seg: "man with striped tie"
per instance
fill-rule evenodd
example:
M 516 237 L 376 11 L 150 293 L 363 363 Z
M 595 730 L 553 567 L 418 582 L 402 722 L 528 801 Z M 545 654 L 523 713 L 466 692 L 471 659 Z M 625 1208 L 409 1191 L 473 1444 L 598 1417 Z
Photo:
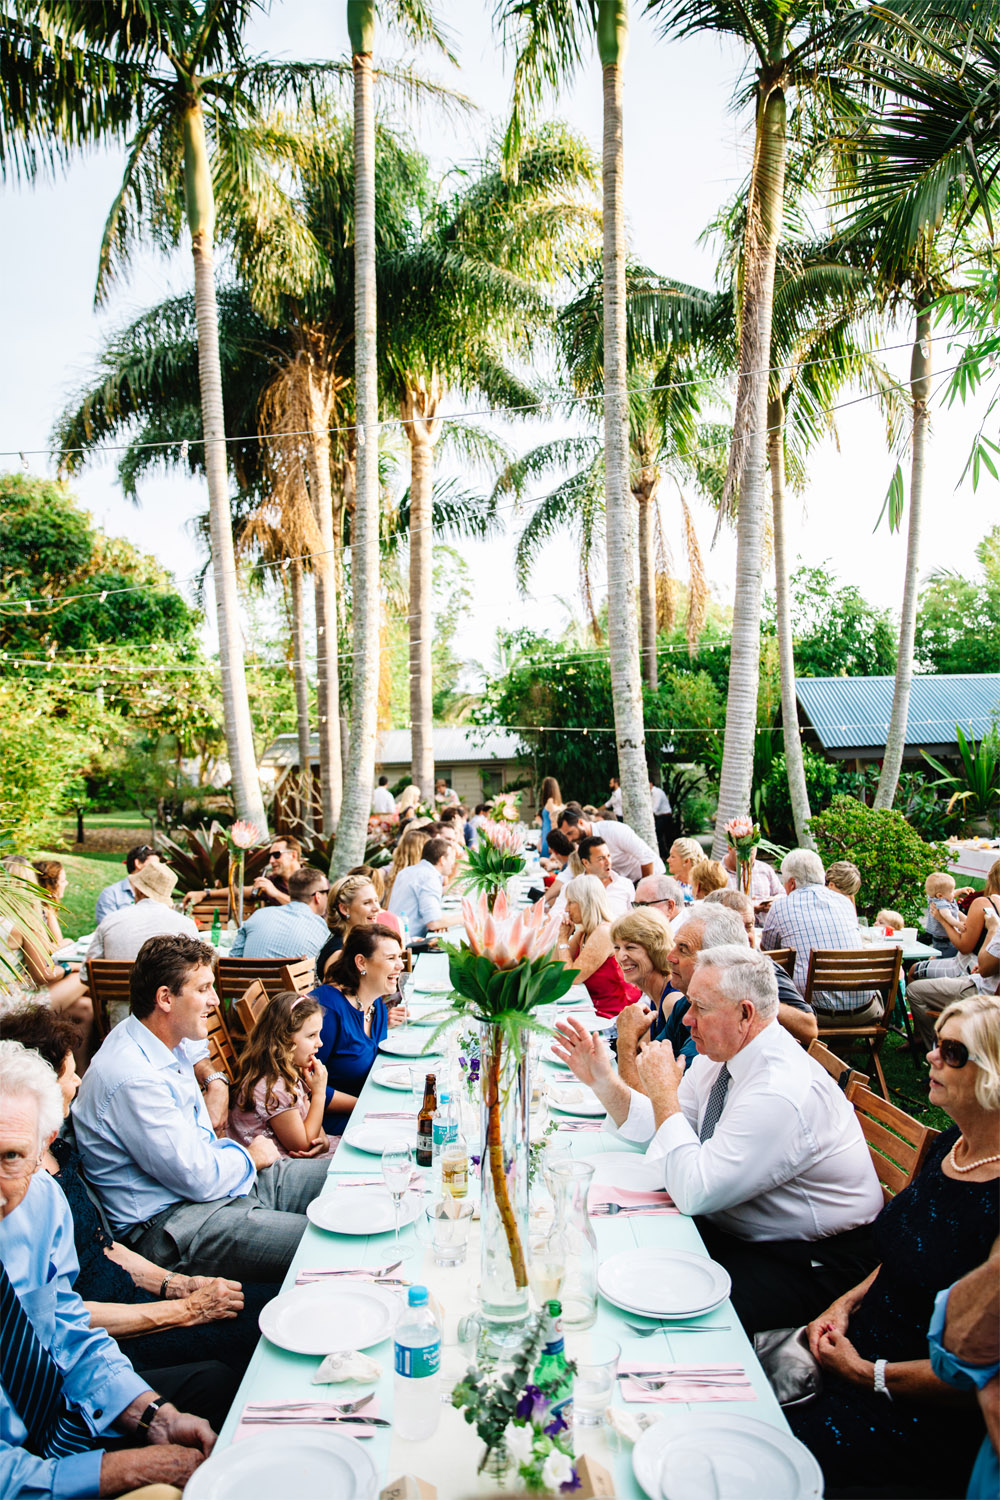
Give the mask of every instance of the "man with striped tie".
M 91 1327 L 88 1312 L 71 1285 L 78 1271 L 68 1202 L 51 1176 L 38 1168 L 42 1155 L 62 1122 L 62 1096 L 54 1073 L 37 1054 L 10 1040 L 0 1042 L 0 1493 L 8 1500 L 24 1496 L 118 1496 L 139 1486 L 158 1482 L 182 1486 L 211 1450 L 216 1438 L 208 1423 L 163 1401 L 103 1330 Z
M 747 1333 L 802 1324 L 822 1311 L 825 1288 L 836 1287 L 832 1299 L 869 1274 L 877 1260 L 868 1227 L 882 1207 L 882 1194 L 861 1128 L 851 1106 L 832 1078 L 778 1022 L 778 989 L 772 960 L 740 943 L 700 951 L 688 989 L 689 1008 L 683 1020 L 694 1036 L 698 1054 L 686 1071 L 668 1042 L 650 1042 L 637 1054 L 636 1065 L 645 1094 L 628 1088 L 614 1072 L 607 1046 L 571 1023 L 560 1023 L 563 1057 L 578 1078 L 590 1084 L 608 1112 L 608 1127 L 629 1142 L 646 1145 L 646 1158 L 660 1164 L 665 1188 L 681 1212 L 694 1216 L 709 1254 L 730 1271 L 733 1303 Z

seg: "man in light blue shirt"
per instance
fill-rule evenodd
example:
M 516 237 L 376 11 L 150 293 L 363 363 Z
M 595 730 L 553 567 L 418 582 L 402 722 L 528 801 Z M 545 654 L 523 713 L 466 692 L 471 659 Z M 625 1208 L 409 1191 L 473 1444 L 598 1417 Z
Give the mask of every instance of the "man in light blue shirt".
M 799 992 L 805 996 L 811 951 L 815 950 L 860 950 L 863 946 L 856 910 L 849 898 L 826 886 L 823 863 L 814 851 L 794 848 L 783 858 L 780 869 L 786 895 L 775 900 L 765 920 L 761 935 L 761 950 L 789 947 L 795 951 L 793 980 Z M 871 991 L 817 991 L 809 998 L 822 1026 L 864 1026 L 880 1019 L 885 1008 L 880 993 Z
M 265 1281 L 282 1280 L 307 1223 L 304 1209 L 324 1185 L 329 1159 L 280 1159 L 273 1141 L 259 1135 L 246 1147 L 216 1136 L 192 1063 L 189 1044 L 205 1041 L 210 1015 L 219 1002 L 213 986 L 212 948 L 182 934 L 148 939 L 137 956 L 130 977 L 131 1015 L 108 1035 L 87 1071 L 72 1113 L 87 1180 L 97 1192 L 117 1238 L 156 1263 L 187 1271 L 196 1263 L 201 1274 Z M 208 1072 L 205 1084 L 224 1076 Z
M 62 1121 L 62 1097 L 54 1074 L 38 1055 L 11 1041 L 0 1043 L 0 1279 L 6 1284 L 0 1294 L 0 1493 L 9 1500 L 121 1494 L 139 1485 L 160 1482 L 182 1486 L 215 1443 L 209 1424 L 162 1401 L 103 1329 L 90 1327 L 90 1315 L 73 1288 L 78 1269 L 69 1204 L 56 1183 L 38 1164 Z M 105 1452 L 101 1443 L 116 1443 L 133 1432 L 144 1446 Z
M 230 956 L 266 959 L 290 959 L 316 956 L 331 935 L 324 917 L 330 888 L 328 877 L 314 867 L 302 866 L 289 877 L 289 901 L 286 905 L 261 908 L 250 916 L 239 929 L 234 940 Z
M 448 925 L 442 918 L 442 899 L 444 884 L 451 876 L 459 852 L 457 844 L 451 838 L 433 837 L 425 845 L 421 860 L 415 865 L 400 869 L 393 883 L 388 908 L 389 912 L 407 920 L 410 939 L 423 939 L 430 933 L 444 929 Z
M 95 914 L 95 924 L 99 926 L 104 919 L 115 911 L 134 904 L 135 894 L 129 878 L 135 871 L 141 869 L 149 860 L 158 861 L 158 856 L 152 847 L 144 845 L 131 848 L 126 855 L 125 862 L 127 874 L 125 878 L 102 889 L 97 899 Z

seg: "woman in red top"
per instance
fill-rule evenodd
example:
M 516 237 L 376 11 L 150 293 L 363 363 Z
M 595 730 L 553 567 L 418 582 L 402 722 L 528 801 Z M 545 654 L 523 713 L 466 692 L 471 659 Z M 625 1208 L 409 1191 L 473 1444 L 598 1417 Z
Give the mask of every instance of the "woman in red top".
M 566 909 L 559 935 L 558 957 L 576 969 L 575 982 L 586 987 L 598 1017 L 612 1018 L 641 997 L 641 990 L 626 982 L 614 952 L 610 932 L 612 916 L 606 904 L 603 885 L 595 875 L 579 875 L 564 886 Z

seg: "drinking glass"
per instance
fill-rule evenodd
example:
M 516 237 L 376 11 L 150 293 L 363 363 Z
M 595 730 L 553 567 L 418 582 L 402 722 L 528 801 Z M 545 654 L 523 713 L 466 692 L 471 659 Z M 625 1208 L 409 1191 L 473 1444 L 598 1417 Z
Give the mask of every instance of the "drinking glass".
M 390 1142 L 383 1150 L 381 1157 L 381 1169 L 383 1178 L 392 1195 L 394 1218 L 394 1255 L 399 1259 L 408 1259 L 412 1254 L 412 1247 L 401 1242 L 399 1234 L 401 1202 L 410 1184 L 413 1168 L 413 1153 L 409 1143 L 401 1139 Z
M 616 1341 L 604 1335 L 593 1334 L 585 1341 L 580 1339 L 580 1351 L 572 1350 L 570 1355 L 576 1362 L 573 1390 L 574 1423 L 581 1426 L 603 1426 L 605 1410 L 612 1400 L 618 1363 L 621 1351 Z
M 430 1247 L 436 1264 L 440 1266 L 451 1267 L 463 1264 L 466 1259 L 468 1242 L 475 1206 L 470 1201 L 453 1201 L 449 1203 L 441 1200 L 427 1207 L 420 1221 L 419 1238 Z

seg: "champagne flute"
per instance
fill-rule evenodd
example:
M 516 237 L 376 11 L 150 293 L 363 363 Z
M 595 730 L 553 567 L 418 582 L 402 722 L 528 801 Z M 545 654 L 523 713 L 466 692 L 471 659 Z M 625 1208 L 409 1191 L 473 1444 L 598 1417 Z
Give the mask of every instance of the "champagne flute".
M 394 1255 L 399 1259 L 408 1259 L 412 1254 L 412 1246 L 402 1244 L 399 1235 L 401 1202 L 410 1184 L 413 1168 L 413 1154 L 410 1144 L 402 1139 L 390 1142 L 383 1150 L 381 1156 L 381 1169 L 383 1178 L 392 1196 L 394 1219 Z

